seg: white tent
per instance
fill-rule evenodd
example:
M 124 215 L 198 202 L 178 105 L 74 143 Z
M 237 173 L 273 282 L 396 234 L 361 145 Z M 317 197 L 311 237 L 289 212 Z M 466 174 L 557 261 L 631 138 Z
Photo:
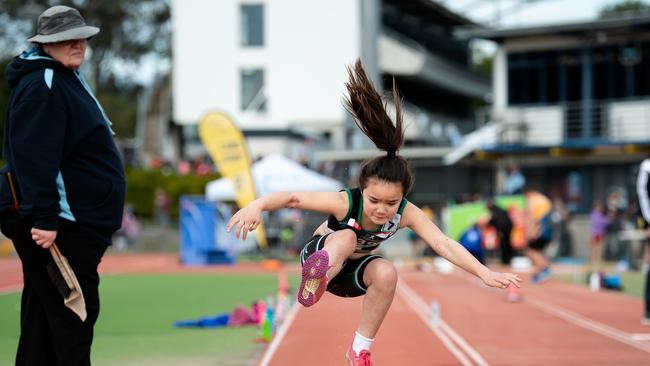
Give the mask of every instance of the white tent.
M 280 154 L 271 154 L 252 164 L 252 173 L 255 186 L 259 197 L 273 192 L 286 191 L 329 191 L 336 192 L 342 188 L 342 184 L 338 181 L 306 168 L 292 160 L 289 159 Z M 229 178 L 222 178 L 211 182 L 207 185 L 205 195 L 208 200 L 217 201 L 227 201 L 235 199 L 235 194 L 232 182 Z

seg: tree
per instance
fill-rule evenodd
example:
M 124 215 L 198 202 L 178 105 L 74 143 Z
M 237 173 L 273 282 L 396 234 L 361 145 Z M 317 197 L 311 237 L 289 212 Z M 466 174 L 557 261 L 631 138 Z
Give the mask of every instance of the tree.
M 650 12 L 650 5 L 641 0 L 625 0 L 618 3 L 603 7 L 600 11 L 599 17 L 604 18 L 615 17 L 623 15 L 636 15 Z
M 484 48 L 481 48 L 481 44 L 476 46 L 472 47 L 471 61 L 471 65 L 473 69 L 484 75 L 488 76 L 492 76 L 492 68 L 494 56 L 494 51 L 489 51 Z

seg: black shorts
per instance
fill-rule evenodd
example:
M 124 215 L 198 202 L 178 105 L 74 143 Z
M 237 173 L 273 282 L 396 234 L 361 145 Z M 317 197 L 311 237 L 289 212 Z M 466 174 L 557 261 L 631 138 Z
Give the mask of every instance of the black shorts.
M 354 259 L 348 259 L 344 264 L 340 272 L 332 279 L 328 282 L 327 291 L 335 295 L 342 297 L 355 297 L 365 295 L 367 288 L 363 280 L 363 276 L 365 268 L 371 261 L 382 257 L 378 255 L 369 254 L 360 258 Z M 326 238 L 329 234 L 323 236 L 317 235 L 312 237 L 305 245 L 300 254 L 301 266 L 309 256 L 318 250 L 322 250 Z
M 528 248 L 540 251 L 545 249 L 550 242 L 552 240 L 547 239 L 539 238 L 535 239 L 531 239 L 528 244 Z

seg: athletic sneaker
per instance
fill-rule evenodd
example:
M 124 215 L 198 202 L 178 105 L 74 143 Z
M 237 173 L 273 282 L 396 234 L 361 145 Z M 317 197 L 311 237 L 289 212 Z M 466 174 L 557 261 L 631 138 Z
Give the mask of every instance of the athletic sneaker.
M 534 284 L 538 284 L 543 282 L 547 280 L 551 277 L 551 271 L 550 267 L 546 267 L 541 271 L 533 276 L 532 279 L 532 283 Z
M 362 350 L 358 356 L 353 350 L 351 345 L 346 354 L 346 359 L 350 366 L 372 366 L 371 356 L 370 352 L 366 350 Z
M 299 303 L 306 307 L 312 306 L 318 301 L 325 291 L 327 284 L 327 278 L 326 274 L 329 267 L 329 257 L 327 252 L 323 250 L 319 250 L 314 253 L 305 260 L 302 269 L 302 276 L 300 286 L 297 293 L 297 299 Z

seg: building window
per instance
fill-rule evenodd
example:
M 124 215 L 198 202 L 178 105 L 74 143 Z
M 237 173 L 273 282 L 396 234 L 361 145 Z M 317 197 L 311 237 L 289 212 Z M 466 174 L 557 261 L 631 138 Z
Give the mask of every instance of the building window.
M 510 105 L 543 104 L 551 104 L 580 101 L 584 98 L 595 100 L 609 100 L 645 97 L 650 96 L 650 46 L 650 42 L 631 42 L 627 44 L 598 46 L 581 49 L 512 53 L 508 55 L 508 101 Z M 591 90 L 582 90 L 587 86 L 591 86 Z M 590 79 L 583 80 L 584 76 Z
M 241 46 L 264 46 L 264 9 L 262 4 L 245 4 L 241 6 Z
M 266 99 L 264 91 L 264 69 L 245 69 L 241 71 L 241 98 L 242 104 L 241 106 L 243 111 L 253 111 L 262 112 L 266 111 Z
M 183 125 L 182 128 L 182 134 L 184 141 L 198 142 L 200 140 L 197 125 Z

